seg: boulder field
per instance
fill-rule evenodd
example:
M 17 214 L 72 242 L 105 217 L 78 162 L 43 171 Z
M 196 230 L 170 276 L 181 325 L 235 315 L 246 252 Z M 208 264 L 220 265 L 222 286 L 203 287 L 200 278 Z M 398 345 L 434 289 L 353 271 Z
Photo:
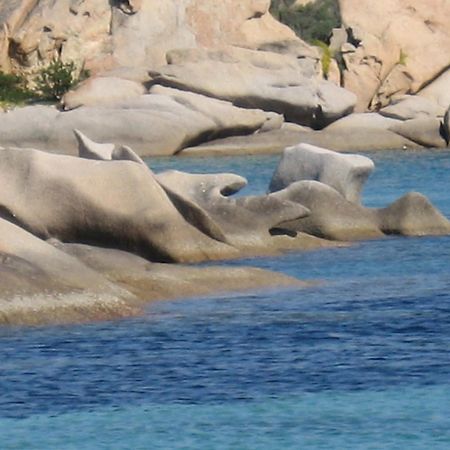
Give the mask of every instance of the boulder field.
M 448 1 L 434 0 L 432 6 L 421 0 L 338 0 L 342 26 L 331 33 L 329 68 L 325 63 L 327 51 L 307 43 L 270 15 L 271 0 L 15 0 L 0 3 L 0 71 L 23 73 L 32 78 L 40 68 L 55 59 L 75 63 L 77 70 L 89 69 L 91 76 L 67 92 L 58 104 L 30 103 L 20 107 L 3 106 L 0 115 L 0 324 L 60 323 L 123 317 L 141 313 L 146 301 L 230 290 L 283 286 L 296 289 L 307 284 L 285 276 L 251 268 L 199 267 L 185 264 L 348 244 L 348 241 L 383 237 L 392 234 L 411 236 L 450 234 L 450 222 L 420 193 L 409 193 L 385 208 L 373 209 L 362 206 L 359 193 L 374 167 L 372 160 L 356 154 L 336 153 L 387 149 L 448 148 L 450 140 L 450 33 L 445 20 L 450 14 Z M 151 156 L 249 154 L 280 153 L 281 158 L 266 194 L 246 197 L 234 196 L 248 181 L 236 174 L 192 174 L 173 171 L 154 173 L 141 158 Z
M 271 0 L 170 0 L 162 2 L 158 0 L 17 0 L 0 4 L 0 70 L 33 74 L 54 59 L 74 62 L 79 70 L 88 69 L 92 76 L 67 93 L 58 105 L 32 105 L 0 112 L 0 145 L 32 148 L 71 155 L 77 155 L 77 142 L 71 130 L 76 129 L 98 141 L 112 141 L 132 148 L 140 156 L 186 154 L 229 154 L 282 152 L 285 147 L 304 142 L 338 151 L 431 148 L 443 148 L 449 145 L 448 121 L 445 116 L 450 104 L 450 58 L 450 33 L 445 21 L 450 12 L 448 2 L 435 0 L 431 6 L 420 0 L 338 0 L 342 26 L 332 31 L 328 50 L 307 43 L 270 15 Z
M 233 196 L 247 184 L 247 179 L 235 174 L 192 174 L 173 170 L 154 173 L 131 148 L 109 143 L 96 143 L 77 129 L 78 156 L 55 154 L 34 149 L 0 148 L 0 176 L 3 182 L 0 198 L 0 324 L 21 324 L 62 323 L 116 318 L 140 314 L 148 301 L 229 290 L 259 289 L 277 286 L 300 288 L 309 284 L 283 275 L 253 268 L 201 267 L 182 264 L 331 246 L 348 245 L 349 241 L 382 237 L 391 234 L 413 236 L 450 234 L 450 222 L 421 194 L 409 193 L 383 209 L 369 209 L 360 204 L 360 191 L 374 167 L 372 160 L 359 155 L 345 155 L 307 144 L 302 144 L 285 149 L 266 194 L 243 197 Z

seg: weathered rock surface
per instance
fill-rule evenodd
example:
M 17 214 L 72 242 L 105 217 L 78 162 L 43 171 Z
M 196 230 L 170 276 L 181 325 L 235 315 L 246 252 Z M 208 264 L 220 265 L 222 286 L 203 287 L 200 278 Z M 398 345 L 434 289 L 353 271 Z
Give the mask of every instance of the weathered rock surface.
M 238 108 L 229 103 L 191 93 L 182 93 L 166 88 L 154 86 L 152 95 L 143 95 L 127 101 L 123 100 L 112 106 L 83 107 L 70 111 L 62 112 L 51 106 L 30 106 L 0 113 L 0 145 L 6 146 L 29 147 L 59 153 L 77 154 L 77 143 L 73 134 L 73 129 L 77 129 L 97 141 L 111 141 L 134 148 L 139 155 L 172 155 L 187 146 L 194 145 L 211 139 L 238 134 L 252 133 L 271 122 L 274 128 L 281 122 L 282 118 L 275 119 L 274 115 L 263 111 Z
M 369 150 L 404 149 L 415 149 L 421 146 L 391 131 L 372 127 L 365 127 L 333 130 L 328 127 L 323 130 L 317 131 L 295 131 L 288 129 L 277 130 L 245 136 L 238 136 L 215 140 L 193 147 L 183 149 L 182 154 L 189 155 L 219 155 L 260 154 L 281 153 L 286 147 L 303 143 L 314 145 L 337 151 L 350 152 Z
M 361 112 L 369 105 L 386 105 L 394 94 L 416 93 L 426 84 L 438 76 L 449 64 L 448 52 L 450 48 L 450 35 L 447 24 L 447 18 L 450 14 L 450 4 L 442 0 L 436 0 L 431 3 L 414 0 L 382 0 L 375 2 L 368 0 L 339 0 L 343 24 L 353 32 L 355 46 L 352 48 L 346 44 L 344 57 L 347 69 L 344 73 L 344 86 L 358 95 L 358 107 Z
M 183 53 L 172 61 L 173 63 L 162 67 L 152 73 L 155 83 L 167 86 L 199 93 L 212 97 L 230 101 L 239 106 L 277 112 L 284 115 L 286 120 L 320 128 L 341 117 L 352 112 L 356 99 L 353 94 L 329 82 L 305 75 L 297 60 L 279 55 L 269 57 L 267 52 L 254 52 L 266 54 L 264 61 L 260 55 L 240 61 L 227 53 L 188 51 Z
M 83 106 L 110 106 L 116 104 L 121 101 L 139 97 L 147 91 L 142 84 L 134 81 L 113 77 L 91 77 L 79 85 L 76 90 L 71 90 L 64 95 L 61 102 L 65 110 L 69 110 Z
M 444 115 L 445 111 L 439 104 L 432 100 L 419 96 L 406 95 L 394 101 L 388 106 L 380 110 L 380 115 L 394 119 L 402 120 L 423 119 L 441 117 Z
M 270 287 L 305 287 L 308 283 L 277 273 L 250 267 L 237 267 L 215 266 L 200 267 L 179 265 L 152 263 L 138 256 L 118 250 L 77 244 L 70 244 L 56 243 L 58 248 L 81 261 L 87 266 L 99 273 L 113 283 L 118 284 L 124 287 L 142 301 L 147 302 L 154 300 L 169 299 L 180 297 L 198 296 L 219 293 L 227 291 L 242 291 L 254 289 L 262 289 Z
M 154 261 L 194 261 L 236 256 L 239 252 L 228 245 L 210 238 L 187 222 L 176 208 L 148 169 L 142 165 L 129 161 L 91 161 L 86 159 L 50 154 L 34 150 L 5 150 L 0 150 L 0 171 L 5 186 L 0 195 L 0 204 L 4 215 L 42 239 L 56 238 L 66 242 L 88 242 L 100 245 L 108 245 L 138 253 Z
M 271 230 L 277 229 L 281 222 L 297 219 L 308 215 L 309 211 L 301 205 L 290 202 L 277 193 L 267 195 L 233 198 L 229 196 L 245 185 L 245 179 L 232 174 L 204 175 L 191 174 L 177 171 L 170 171 L 157 174 L 157 179 L 164 187 L 193 202 L 205 211 L 220 228 L 231 244 L 239 248 L 254 251 L 273 247 Z
M 450 234 L 450 222 L 423 195 L 416 193 L 407 194 L 386 208 L 376 209 L 369 209 L 348 201 L 334 189 L 322 183 L 315 181 L 298 181 L 288 186 L 284 191 L 287 199 L 305 205 L 311 212 L 308 216 L 292 221 L 280 224 L 280 228 L 309 234 L 326 239 L 348 241 L 379 238 L 387 234 L 394 234 L 406 236 L 445 235 Z
M 331 187 L 317 181 L 298 181 L 291 184 L 285 189 L 287 197 L 293 202 L 297 202 L 308 208 L 311 212 L 307 217 L 281 224 L 282 228 L 294 231 L 299 231 L 323 238 L 333 240 L 350 241 L 383 237 L 383 235 L 376 222 L 368 211 L 361 206 L 347 200 L 337 191 Z
M 3 69 L 12 64 L 33 65 L 41 61 L 46 62 L 59 55 L 65 60 L 74 60 L 90 69 L 99 70 L 111 67 L 133 65 L 151 67 L 165 63 L 165 53 L 171 49 L 183 47 L 213 47 L 226 44 L 237 44 L 241 46 L 255 48 L 266 43 L 289 40 L 298 40 L 290 29 L 274 20 L 268 12 L 270 0 L 226 0 L 220 3 L 201 0 L 188 1 L 170 0 L 162 2 L 158 0 L 132 0 L 111 2 L 107 0 L 60 0 L 56 2 L 49 0 L 28 0 L 21 2 L 7 2 L 1 6 L 0 17 L 4 26 L 0 58 Z
M 81 158 L 99 160 L 107 161 L 118 160 L 134 161 L 135 162 L 146 166 L 144 162 L 131 148 L 124 146 L 116 146 L 115 144 L 107 143 L 96 143 L 75 128 L 74 133 L 78 143 L 78 153 Z
M 350 134 L 359 128 L 367 129 L 374 128 L 374 129 L 387 130 L 394 124 L 400 122 L 398 120 L 384 116 L 378 113 L 372 113 L 357 113 L 351 114 L 336 121 L 326 127 L 326 131 L 347 130 L 349 134 Z
M 250 267 L 226 267 L 220 266 L 198 267 L 152 263 L 136 255 L 114 249 L 95 247 L 79 244 L 64 244 L 58 241 L 44 242 L 9 222 L 0 219 L 1 238 L 0 267 L 0 325 L 31 325 L 71 323 L 114 319 L 142 314 L 144 305 L 152 301 L 213 294 L 229 291 L 241 291 L 276 287 L 301 288 L 309 284 L 284 275 Z
M 447 144 L 441 132 L 441 120 L 437 118 L 417 118 L 394 124 L 390 128 L 390 130 L 424 147 L 445 148 Z
M 89 320 L 96 320 L 133 315 L 137 312 L 135 306 L 127 301 L 133 300 L 131 293 L 118 285 L 114 284 L 101 274 L 91 269 L 75 258 L 57 249 L 10 222 L 0 218 L 0 324 L 38 324 L 44 322 L 71 322 Z
M 286 148 L 270 182 L 269 188 L 270 192 L 278 191 L 297 181 L 312 180 L 318 181 L 335 189 L 347 200 L 354 203 L 359 203 L 363 186 L 375 167 L 373 161 L 363 155 L 348 155 L 342 154 L 308 144 L 300 144 L 296 146 Z
M 450 103 L 450 70 L 446 70 L 438 77 L 418 92 L 418 96 L 422 98 L 426 99 L 437 104 L 445 110 L 449 107 Z
M 387 207 L 375 211 L 375 217 L 379 224 L 380 229 L 387 234 L 398 234 L 406 236 L 447 235 L 450 233 L 450 221 L 441 214 L 430 202 L 426 197 L 419 193 L 413 192 L 405 195 Z

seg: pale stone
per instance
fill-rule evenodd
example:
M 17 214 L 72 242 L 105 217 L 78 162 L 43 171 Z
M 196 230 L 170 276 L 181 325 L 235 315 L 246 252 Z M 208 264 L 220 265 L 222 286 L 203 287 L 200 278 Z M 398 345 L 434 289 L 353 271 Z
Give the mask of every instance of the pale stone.
M 82 83 L 75 89 L 68 92 L 62 98 L 61 103 L 66 111 L 83 106 L 88 106 L 92 107 L 99 106 L 110 106 L 131 98 L 139 97 L 147 91 L 142 84 L 130 80 L 113 77 L 97 77 L 88 79 Z
M 437 118 L 417 118 L 398 123 L 391 126 L 390 130 L 422 146 L 427 147 L 441 148 L 446 147 L 445 137 L 441 133 L 441 120 Z
M 208 96 L 230 101 L 239 106 L 254 108 L 255 107 L 283 114 L 286 120 L 309 126 L 322 127 L 335 120 L 352 112 L 357 98 L 351 93 L 327 81 L 307 78 L 303 75 L 300 67 L 293 62 L 289 64 L 280 64 L 280 55 L 275 59 L 268 59 L 263 62 L 259 59 L 240 62 L 225 59 L 222 55 L 219 60 L 214 52 L 207 55 L 207 59 L 195 52 L 190 63 L 191 52 L 183 55 L 183 63 L 167 65 L 152 73 L 155 83 L 203 94 Z
M 0 206 L 5 213 L 18 224 L 42 239 L 54 238 L 71 242 L 84 241 L 123 249 L 138 253 L 153 261 L 176 262 L 186 262 L 237 256 L 237 250 L 207 236 L 184 219 L 147 167 L 130 161 L 94 161 L 62 155 L 53 155 L 35 150 L 13 150 L 5 149 L 0 151 L 0 172 L 5 185 L 0 194 Z M 25 181 L 27 188 L 22 189 Z
M 344 76 L 346 87 L 356 93 L 361 102 L 357 106 L 362 109 L 370 104 L 385 106 L 394 94 L 415 93 L 441 73 L 448 65 L 448 54 L 450 47 L 450 35 L 448 28 L 447 19 L 450 15 L 450 3 L 444 0 L 433 0 L 432 3 L 413 0 L 339 0 L 339 4 L 343 23 L 346 28 L 351 28 L 356 38 L 360 41 L 355 51 L 357 56 L 345 59 L 348 70 Z
M 394 100 L 390 105 L 380 110 L 380 115 L 394 119 L 405 120 L 424 118 L 432 118 L 441 117 L 444 115 L 445 111 L 438 103 L 423 96 L 418 95 L 412 96 L 407 95 Z
M 309 180 L 316 180 L 335 189 L 347 200 L 354 203 L 359 203 L 363 186 L 375 167 L 373 161 L 366 157 L 361 155 L 342 154 L 308 144 L 300 144 L 296 146 L 286 148 L 270 182 L 269 191 L 274 192 L 285 188 L 296 181 Z
M 443 73 L 431 83 L 417 93 L 419 96 L 438 104 L 442 108 L 447 109 L 450 104 L 450 70 L 447 70 Z

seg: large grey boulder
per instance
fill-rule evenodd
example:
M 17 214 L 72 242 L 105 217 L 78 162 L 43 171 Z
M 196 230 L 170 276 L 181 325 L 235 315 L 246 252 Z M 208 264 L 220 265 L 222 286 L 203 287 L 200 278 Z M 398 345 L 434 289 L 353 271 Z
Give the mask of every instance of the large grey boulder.
M 387 130 L 394 124 L 399 122 L 399 120 L 386 117 L 378 113 L 353 113 L 338 120 L 326 127 L 325 131 L 346 131 L 350 134 L 354 132 L 355 130 L 360 128 L 365 129 L 372 129 Z
M 432 82 L 428 84 L 422 89 L 418 93 L 419 96 L 429 100 L 437 104 L 442 108 L 446 110 L 450 104 L 450 69 L 447 69 L 436 78 L 432 80 Z
M 239 106 L 249 108 L 258 108 L 283 114 L 286 120 L 309 126 L 320 128 L 352 112 L 356 101 L 355 95 L 327 81 L 304 75 L 297 63 L 283 64 L 269 62 L 263 63 L 248 60 L 236 61 L 232 56 L 228 59 L 224 57 L 217 58 L 215 53 L 199 57 L 197 53 L 192 57 L 192 52 L 185 54 L 182 63 L 169 64 L 152 72 L 154 83 L 202 94 L 212 97 L 230 101 Z
M 410 95 L 405 95 L 395 100 L 388 106 L 380 110 L 381 115 L 389 118 L 401 120 L 422 119 L 442 117 L 445 112 L 444 108 L 434 101 L 425 97 L 418 95 L 414 96 Z
M 71 90 L 64 95 L 61 101 L 62 106 L 65 110 L 69 110 L 83 106 L 111 106 L 121 101 L 140 96 L 144 94 L 146 90 L 142 83 L 116 77 L 91 77 L 83 82 L 75 89 Z
M 348 201 L 334 189 L 322 183 L 315 181 L 298 181 L 279 192 L 291 201 L 297 202 L 307 207 L 311 211 L 308 216 L 292 221 L 280 224 L 280 228 L 309 234 L 326 239 L 348 241 L 376 238 L 391 234 L 407 236 L 450 235 L 450 222 L 429 201 L 424 195 L 413 192 L 405 195 L 386 208 L 374 209 L 369 209 Z
M 422 146 L 427 147 L 441 148 L 446 147 L 447 144 L 442 132 L 441 120 L 437 118 L 433 118 L 417 118 L 394 124 L 390 128 L 390 130 Z
M 237 134 L 253 133 L 273 120 L 273 116 L 261 110 L 253 110 L 238 108 L 229 103 L 207 98 L 194 94 L 190 95 L 179 94 L 174 91 L 161 88 L 161 94 L 143 95 L 116 103 L 114 107 L 82 107 L 62 113 L 52 106 L 32 106 L 15 109 L 7 113 L 0 113 L 0 145 L 7 146 L 30 147 L 60 153 L 77 154 L 77 142 L 73 134 L 73 129 L 77 129 L 97 142 L 107 142 L 111 140 L 119 145 L 132 146 L 140 156 L 149 155 L 172 155 L 185 147 L 198 144 L 207 140 Z
M 46 322 L 61 323 L 106 319 L 132 315 L 136 312 L 133 303 L 134 297 L 129 291 L 113 283 L 101 274 L 85 265 L 75 257 L 69 255 L 12 223 L 0 217 L 0 324 L 33 325 Z
M 366 208 L 347 200 L 335 189 L 318 181 L 298 181 L 291 184 L 279 193 L 286 198 L 303 205 L 310 210 L 310 214 L 306 217 L 280 224 L 280 228 L 291 230 L 295 232 L 302 232 L 326 239 L 342 241 L 350 241 L 383 237 L 383 235 L 372 215 Z
M 397 234 L 407 236 L 446 235 L 450 234 L 450 221 L 437 210 L 423 194 L 412 192 L 405 195 L 387 207 L 380 209 L 374 211 L 374 215 L 381 230 L 387 234 Z
M 342 154 L 308 144 L 300 144 L 296 146 L 286 148 L 271 180 L 269 188 L 270 192 L 278 191 L 297 181 L 308 180 L 314 180 L 325 184 L 335 189 L 347 200 L 354 203 L 359 203 L 362 189 L 365 182 L 375 167 L 373 161 L 363 155 Z
M 277 229 L 280 223 L 289 220 L 293 220 L 308 215 L 309 211 L 301 205 L 292 202 L 275 193 L 269 195 L 240 197 L 234 198 L 230 196 L 246 185 L 246 180 L 235 174 L 217 174 L 199 175 L 176 171 L 166 171 L 157 175 L 157 179 L 162 186 L 203 209 L 218 226 L 231 244 L 241 249 L 253 251 L 269 250 L 274 244 L 272 240 L 272 231 Z
M 195 261 L 235 256 L 239 253 L 227 244 L 211 238 L 186 221 L 146 166 L 130 161 L 97 161 L 61 155 L 54 155 L 34 150 L 20 150 L 2 149 L 0 153 L 0 175 L 5 185 L 0 194 L 0 206 L 4 216 L 41 238 L 56 238 L 66 242 L 87 242 L 119 248 L 138 253 L 153 261 Z

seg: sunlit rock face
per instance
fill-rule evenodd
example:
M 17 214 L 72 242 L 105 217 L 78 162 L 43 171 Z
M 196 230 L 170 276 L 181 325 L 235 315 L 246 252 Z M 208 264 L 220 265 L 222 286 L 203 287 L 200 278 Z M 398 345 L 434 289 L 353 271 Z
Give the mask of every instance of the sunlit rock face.
M 444 0 L 433 0 L 425 2 L 420 0 L 380 0 L 375 2 L 371 0 L 339 0 L 343 26 L 352 30 L 352 42 L 343 45 L 344 58 L 347 69 L 344 74 L 344 86 L 356 93 L 359 99 L 358 109 L 363 110 L 369 106 L 384 106 L 394 94 L 416 93 L 426 84 L 435 78 L 449 65 L 450 33 L 447 22 L 450 12 L 450 3 Z
M 164 63 L 166 51 L 177 48 L 211 47 L 230 44 L 253 48 L 269 43 L 296 39 L 295 34 L 287 27 L 276 21 L 269 13 L 270 0 L 226 0 L 219 2 L 212 0 L 115 0 L 24 0 L 3 3 L 0 7 L 0 21 L 3 25 L 0 49 L 0 63 L 5 70 L 14 66 L 33 66 L 50 61 L 56 56 L 61 56 L 63 60 L 73 60 L 95 71 L 102 70 L 117 66 L 156 66 Z

